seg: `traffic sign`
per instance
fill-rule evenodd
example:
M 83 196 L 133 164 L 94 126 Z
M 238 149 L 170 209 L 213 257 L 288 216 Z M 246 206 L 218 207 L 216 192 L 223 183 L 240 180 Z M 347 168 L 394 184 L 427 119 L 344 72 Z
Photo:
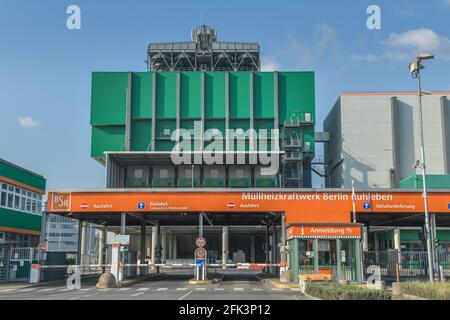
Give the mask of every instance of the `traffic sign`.
M 198 237 L 195 242 L 195 243 L 198 248 L 202 248 L 205 247 L 206 243 L 206 239 L 203 237 Z
M 203 259 L 197 259 L 196 262 L 198 270 L 202 270 L 205 264 L 205 260 Z
M 450 201 L 448 204 L 448 210 L 450 210 Z
M 145 203 L 143 202 L 139 202 L 137 206 L 139 210 L 141 210 L 145 209 Z
M 206 259 L 207 257 L 207 251 L 203 248 L 197 248 L 195 251 L 195 258 L 196 260 L 201 259 Z
M 364 204 L 363 202 L 363 209 L 366 210 L 366 211 L 371 209 L 371 204 L 369 202 L 365 202 Z
M 129 245 L 130 239 L 130 235 L 122 235 L 118 234 L 120 235 L 116 235 L 115 240 L 115 242 L 120 244 L 123 245 Z

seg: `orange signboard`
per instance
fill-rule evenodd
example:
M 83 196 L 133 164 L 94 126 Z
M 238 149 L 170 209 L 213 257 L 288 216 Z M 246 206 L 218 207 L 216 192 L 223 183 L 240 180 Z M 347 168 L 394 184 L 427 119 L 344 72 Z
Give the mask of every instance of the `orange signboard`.
M 286 224 L 295 223 L 351 223 L 352 200 L 350 192 L 331 192 L 325 191 L 304 191 L 300 192 L 286 191 L 258 192 L 216 192 L 212 191 L 166 192 L 159 191 L 141 192 L 104 191 L 98 192 L 50 192 L 48 212 L 110 213 L 133 212 L 143 212 L 147 213 L 156 212 L 160 213 L 197 212 L 286 212 Z M 368 192 L 356 194 L 355 205 L 357 212 L 364 214 L 383 212 L 415 212 L 419 213 L 423 211 L 423 199 L 420 192 Z M 449 213 L 450 193 L 440 192 L 429 193 L 429 212 L 435 212 Z
M 292 226 L 288 228 L 288 238 L 347 238 L 361 238 L 361 227 L 356 225 L 341 226 L 335 225 L 302 225 L 300 226 Z

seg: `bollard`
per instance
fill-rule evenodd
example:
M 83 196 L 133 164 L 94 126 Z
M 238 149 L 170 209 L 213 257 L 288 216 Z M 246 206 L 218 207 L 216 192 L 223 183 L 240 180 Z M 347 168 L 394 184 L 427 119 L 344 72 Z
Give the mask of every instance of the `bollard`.
M 392 285 L 392 293 L 394 296 L 398 296 L 401 295 L 401 283 L 399 282 L 393 282 Z

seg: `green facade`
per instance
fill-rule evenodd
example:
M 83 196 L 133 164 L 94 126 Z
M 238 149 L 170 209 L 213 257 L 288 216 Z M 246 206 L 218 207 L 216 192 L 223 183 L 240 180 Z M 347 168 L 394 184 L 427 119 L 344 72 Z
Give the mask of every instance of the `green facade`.
M 92 142 L 91 156 L 98 159 L 104 157 L 104 151 L 126 151 L 127 95 L 129 85 L 131 89 L 130 102 L 131 125 L 130 151 L 171 151 L 174 145 L 170 133 L 179 127 L 188 130 L 194 128 L 194 122 L 204 119 L 204 130 L 218 129 L 225 135 L 227 115 L 227 101 L 229 107 L 228 111 L 229 129 L 250 129 L 252 117 L 254 129 L 273 129 L 278 115 L 278 129 L 286 122 L 295 119 L 304 120 L 305 113 L 309 113 L 313 122 L 315 117 L 315 99 L 314 72 L 308 72 L 161 72 L 116 72 L 93 72 L 92 77 L 91 110 Z M 310 142 L 311 150 L 314 150 L 314 126 L 307 126 L 303 130 L 304 141 Z M 202 116 L 202 104 L 205 108 Z
M 27 170 L 13 164 L 2 159 L 0 159 L 0 177 L 4 177 L 18 182 L 38 189 L 44 191 L 46 187 L 46 180 L 41 176 L 33 173 Z
M 0 227 L 19 229 L 39 232 L 41 228 L 41 217 L 40 215 L 24 212 L 3 207 L 0 207 Z M 22 184 L 17 186 L 27 190 L 26 186 L 32 187 L 41 190 L 45 193 L 46 186 L 46 182 L 45 178 L 13 164 L 1 159 L 0 160 L 0 177 L 4 177 Z M 17 185 L 8 181 L 6 182 L 12 185 Z M 4 192 L 6 191 L 0 188 L 0 192 Z
M 0 226 L 3 227 L 33 231 L 40 232 L 41 228 L 41 216 L 12 210 L 0 207 Z
M 450 175 L 428 175 L 426 180 L 428 189 L 450 189 Z M 422 175 L 414 175 L 404 180 L 400 181 L 400 189 L 423 189 L 423 182 L 422 184 L 423 179 Z

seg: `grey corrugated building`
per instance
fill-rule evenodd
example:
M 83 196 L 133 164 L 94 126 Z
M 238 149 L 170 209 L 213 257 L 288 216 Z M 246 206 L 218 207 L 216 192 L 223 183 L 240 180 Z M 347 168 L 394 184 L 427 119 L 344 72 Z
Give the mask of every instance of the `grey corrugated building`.
M 326 187 L 350 187 L 354 179 L 356 188 L 395 188 L 399 186 L 399 182 L 415 174 L 414 164 L 420 157 L 420 126 L 417 94 L 413 92 L 382 92 L 378 93 L 342 93 L 324 121 L 324 131 L 330 132 L 330 142 L 325 145 Z M 450 174 L 450 92 L 436 92 L 423 98 L 423 106 L 424 134 L 427 170 L 429 174 Z

